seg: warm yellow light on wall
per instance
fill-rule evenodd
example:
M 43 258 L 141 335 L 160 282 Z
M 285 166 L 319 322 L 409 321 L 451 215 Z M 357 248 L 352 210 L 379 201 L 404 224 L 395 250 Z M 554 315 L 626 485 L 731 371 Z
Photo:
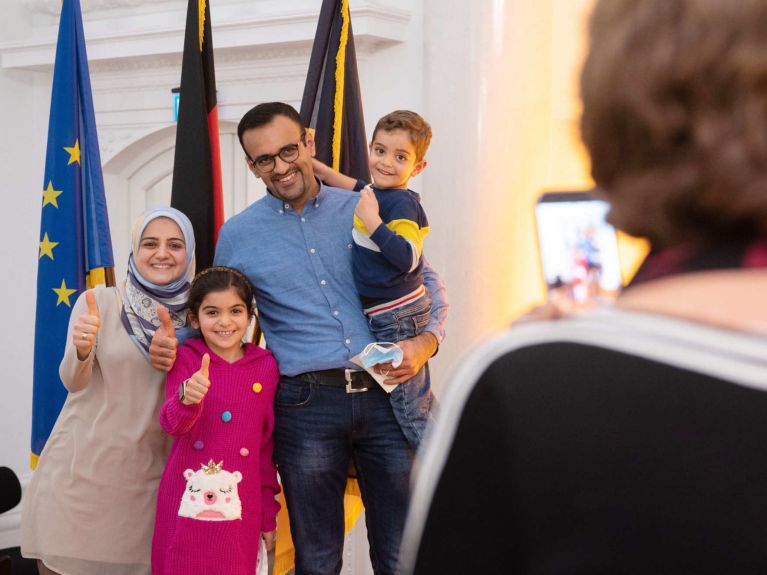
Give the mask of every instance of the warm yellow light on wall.
M 539 86 L 548 86 L 549 98 L 542 101 L 542 105 L 527 112 L 530 123 L 524 132 L 526 144 L 546 157 L 544 166 L 538 161 L 528 163 L 529 174 L 524 178 L 527 184 L 515 190 L 513 228 L 501 236 L 500 241 L 511 247 L 513 260 L 510 281 L 511 304 L 507 310 L 510 319 L 545 301 L 546 292 L 540 268 L 534 209 L 537 198 L 543 191 L 587 189 L 592 187 L 588 154 L 580 140 L 579 121 L 581 110 L 578 81 L 587 46 L 587 20 L 593 6 L 594 0 L 574 0 L 551 3 L 550 58 L 546 65 L 529 68 L 527 82 L 534 81 Z M 647 251 L 646 242 L 619 234 L 619 248 L 624 282 L 631 278 Z

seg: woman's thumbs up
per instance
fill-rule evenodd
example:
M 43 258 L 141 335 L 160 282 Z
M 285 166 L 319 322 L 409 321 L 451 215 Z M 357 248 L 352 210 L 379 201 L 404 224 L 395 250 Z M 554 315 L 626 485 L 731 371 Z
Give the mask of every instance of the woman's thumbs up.
M 96 299 L 93 290 L 86 290 L 85 295 L 86 303 L 88 308 L 87 313 L 82 314 L 73 325 L 71 334 L 73 343 L 77 351 L 78 359 L 83 362 L 90 354 L 97 337 L 100 326 L 100 315 Z
M 162 306 L 158 306 L 157 313 L 160 320 L 160 325 L 155 332 L 149 347 L 150 364 L 157 369 L 166 371 L 170 371 L 175 361 L 176 351 L 178 344 L 176 337 L 174 324 L 167 309 Z

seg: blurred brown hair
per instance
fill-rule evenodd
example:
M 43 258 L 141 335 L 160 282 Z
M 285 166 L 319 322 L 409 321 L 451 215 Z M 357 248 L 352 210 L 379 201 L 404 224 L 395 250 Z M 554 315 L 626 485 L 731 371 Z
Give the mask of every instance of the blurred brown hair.
M 374 130 L 372 140 L 374 141 L 379 129 L 388 132 L 396 130 L 402 130 L 408 133 L 415 150 L 416 156 L 416 162 L 422 161 L 428 149 L 432 135 L 431 126 L 418 114 L 408 110 L 397 110 L 382 117 L 378 122 Z
M 767 233 L 767 0 L 600 0 L 590 21 L 590 48 L 580 81 L 584 108 L 581 121 L 582 137 L 591 155 L 593 177 L 611 203 L 610 221 L 630 234 L 647 237 L 655 247 L 696 239 L 719 239 Z

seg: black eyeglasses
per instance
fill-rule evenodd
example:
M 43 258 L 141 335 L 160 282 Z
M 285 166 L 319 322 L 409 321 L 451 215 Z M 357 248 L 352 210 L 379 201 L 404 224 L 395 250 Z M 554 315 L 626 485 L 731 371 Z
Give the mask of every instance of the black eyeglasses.
M 296 160 L 299 155 L 299 143 L 294 144 L 290 144 L 283 147 L 275 154 L 270 155 L 266 154 L 258 157 L 251 161 L 252 166 L 262 173 L 269 173 L 275 169 L 275 158 L 279 156 L 285 163 L 290 163 Z M 305 144 L 305 135 L 302 135 L 300 142 Z

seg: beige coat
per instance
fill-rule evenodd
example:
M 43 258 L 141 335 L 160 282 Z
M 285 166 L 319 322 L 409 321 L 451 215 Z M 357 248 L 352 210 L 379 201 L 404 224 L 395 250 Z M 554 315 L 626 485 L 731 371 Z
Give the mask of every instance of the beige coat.
M 78 299 L 72 312 L 64 358 L 60 367 L 61 378 L 69 393 L 25 495 L 22 516 L 22 552 L 25 556 L 42 559 L 48 567 L 59 573 L 77 575 L 133 575 L 150 573 L 150 555 L 157 489 L 170 443 L 159 424 L 158 413 L 164 399 L 165 374 L 154 369 L 129 337 L 121 322 L 118 289 L 100 287 L 95 292 L 102 324 L 92 354 L 84 361 L 79 361 L 71 341 L 72 324 L 88 309 L 83 295 Z

